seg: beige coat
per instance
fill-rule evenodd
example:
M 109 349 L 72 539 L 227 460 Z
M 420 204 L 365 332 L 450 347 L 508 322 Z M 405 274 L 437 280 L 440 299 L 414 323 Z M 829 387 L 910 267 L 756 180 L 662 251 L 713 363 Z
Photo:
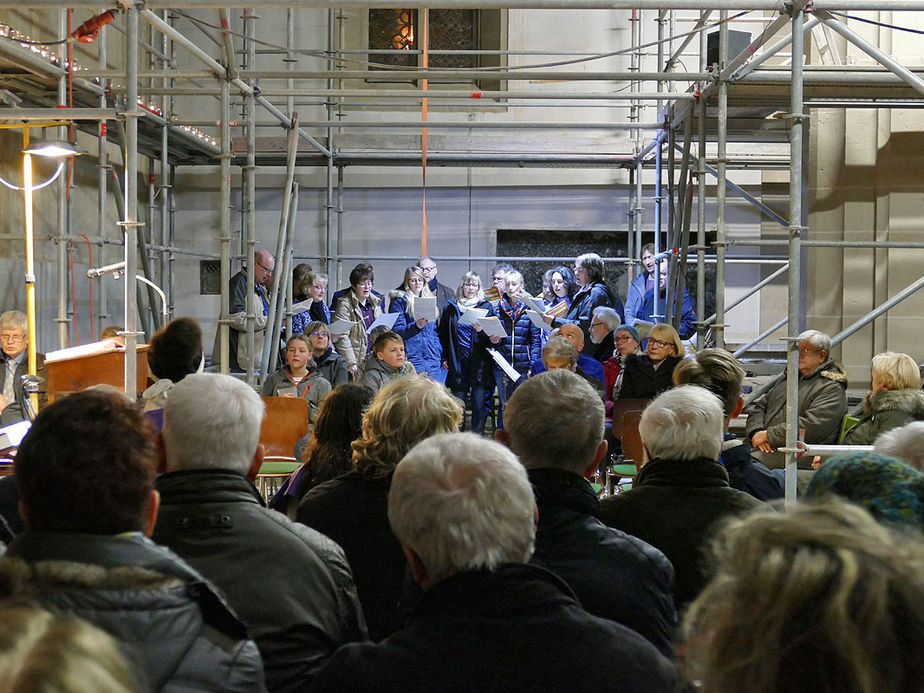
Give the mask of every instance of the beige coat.
M 368 337 L 359 304 L 355 294 L 352 289 L 339 300 L 335 310 L 332 322 L 339 319 L 350 321 L 355 323 L 347 334 L 341 336 L 335 343 L 336 351 L 345 359 L 348 368 L 354 366 L 361 367 L 367 355 L 368 345 Z M 367 299 L 373 308 L 373 312 L 376 319 L 381 313 L 381 300 L 372 293 Z

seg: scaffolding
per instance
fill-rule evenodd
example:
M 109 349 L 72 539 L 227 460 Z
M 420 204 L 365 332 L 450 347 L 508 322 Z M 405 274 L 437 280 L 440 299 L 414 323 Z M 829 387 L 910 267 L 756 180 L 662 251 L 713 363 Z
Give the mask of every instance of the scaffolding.
M 353 56 L 344 46 L 344 10 L 393 7 L 380 1 L 253 0 L 237 4 L 208 0 L 149 0 L 143 6 L 126 1 L 115 6 L 125 17 L 100 31 L 95 68 L 72 72 L 63 42 L 52 61 L 9 36 L 0 38 L 0 67 L 10 67 L 0 84 L 22 102 L 0 110 L 0 122 L 67 121 L 97 135 L 99 227 L 91 241 L 100 248 L 121 247 L 126 268 L 142 266 L 143 276 L 165 285 L 169 316 L 174 302 L 174 265 L 178 255 L 219 258 L 222 292 L 217 361 L 228 371 L 228 286 L 233 261 L 253 256 L 257 167 L 285 169 L 285 184 L 275 254 L 280 271 L 274 277 L 269 321 L 277 334 L 291 303 L 290 274 L 296 167 L 325 167 L 324 235 L 319 259 L 332 279 L 343 274 L 343 192 L 345 169 L 358 166 L 537 167 L 626 169 L 632 196 L 627 231 L 630 259 L 642 245 L 643 234 L 654 234 L 656 253 L 670 256 L 666 320 L 679 321 L 684 267 L 695 255 L 697 314 L 703 317 L 707 258 L 716 265 L 716 286 L 722 288 L 731 245 L 785 246 L 786 264 L 728 306 L 722 290 L 716 291 L 715 314 L 698 324 L 698 347 L 712 334 L 717 347 L 725 347 L 725 313 L 784 273 L 788 282 L 787 316 L 754 340 L 754 344 L 787 324 L 787 498 L 794 499 L 797 439 L 798 335 L 805 316 L 804 249 L 825 243 L 806 241 L 807 207 L 803 200 L 807 109 L 822 105 L 850 108 L 917 107 L 924 105 L 922 70 L 908 69 L 846 25 L 841 11 L 921 11 L 923 0 L 578 0 L 441 0 L 419 3 L 421 8 L 483 8 L 547 10 L 629 11 L 632 46 L 610 55 L 630 56 L 628 71 L 562 70 L 568 55 L 553 70 L 509 66 L 471 70 L 405 69 L 400 76 L 418 86 L 402 90 L 382 83 L 361 89 L 345 88 L 344 81 L 382 79 L 383 68 L 346 69 Z M 217 165 L 220 172 L 219 254 L 176 247 L 174 182 L 178 166 Z M 454 109 L 470 109 L 474 97 L 482 104 L 557 104 L 629 110 L 629 117 L 594 121 L 465 120 L 452 117 Z M 506 152 L 483 145 L 491 132 L 571 133 L 582 130 L 609 133 L 612 151 L 549 152 L 526 148 L 522 136 Z M 789 169 L 789 207 L 786 219 L 730 180 L 729 172 L 738 169 Z M 726 211 L 728 192 L 743 199 L 786 230 L 787 239 L 748 241 L 729 238 Z M 133 382 L 136 338 L 159 323 L 154 300 L 124 283 L 125 383 Z M 876 60 L 877 68 L 838 64 L 805 65 L 805 37 L 818 30 L 832 55 L 834 33 Z M 285 70 L 260 70 L 255 29 L 260 11 L 285 10 L 285 43 L 266 52 L 284 55 Z M 68 333 L 66 244 L 71 242 L 66 186 L 58 184 L 58 328 L 61 347 Z M 413 109 L 428 101 L 440 105 L 447 116 L 425 122 L 409 117 L 343 120 L 344 109 L 394 105 Z M 326 10 L 325 49 L 296 46 L 296 12 Z M 761 30 L 744 50 L 730 55 L 729 27 L 741 13 L 758 11 Z M 192 96 L 219 101 L 219 121 L 173 113 L 174 98 Z M 140 236 L 138 156 L 148 156 L 161 181 L 148 183 L 148 229 Z M 417 136 L 423 127 L 454 145 L 427 151 L 385 146 L 405 131 Z M 68 10 L 53 0 L 0 1 L 0 7 L 56 11 L 58 38 L 70 32 Z M 422 79 L 493 80 L 504 88 L 469 93 L 449 88 L 419 89 Z M 629 91 L 536 89 L 529 83 L 550 78 L 562 83 L 628 82 Z M 196 39 L 175 27 L 180 10 L 217 10 L 218 26 L 196 21 Z M 121 238 L 109 238 L 105 221 L 108 185 L 119 187 Z M 839 342 L 922 286 L 918 280 L 836 337 Z M 232 166 L 241 170 L 241 234 L 237 240 L 231 230 Z M 273 125 L 287 130 L 284 148 L 257 149 L 257 130 Z M 707 245 L 706 193 L 708 176 L 716 180 L 715 239 Z M 106 53 L 116 29 L 124 35 L 124 67 L 112 68 Z M 107 160 L 107 144 L 114 134 L 124 153 L 121 178 Z M 678 61 L 692 43 L 698 41 L 698 71 L 678 71 Z M 248 293 L 246 337 L 254 354 L 255 307 Z M 653 224 L 644 224 L 644 180 L 653 188 Z M 299 98 L 325 113 L 320 120 L 298 118 Z M 770 143 L 765 150 L 729 152 L 729 142 Z M 707 32 L 718 30 L 718 58 L 708 65 Z M 657 21 L 657 39 L 645 44 L 642 19 Z M 243 7 L 242 33 L 231 30 L 231 7 Z M 676 35 L 676 12 L 686 12 L 692 30 Z M 199 70 L 175 67 L 178 51 L 198 62 Z M 314 69 L 295 69 L 295 55 L 319 62 Z M 507 58 L 534 57 L 541 52 L 499 50 Z M 924 244 L 873 242 L 868 247 L 920 247 Z M 98 3 L 79 0 L 65 7 L 99 9 Z M 655 46 L 657 70 L 644 71 L 652 62 L 647 50 Z M 272 362 L 267 338 L 262 371 Z M 260 81 L 285 81 L 285 86 L 260 87 Z M 234 140 L 231 127 L 241 125 L 245 136 Z M 247 281 L 253 286 L 253 265 L 247 262 Z M 247 379 L 254 384 L 259 374 L 251 367 Z M 108 319 L 104 301 L 97 320 Z M 794 59 L 778 60 L 787 48 Z M 461 127 L 473 134 L 456 137 Z

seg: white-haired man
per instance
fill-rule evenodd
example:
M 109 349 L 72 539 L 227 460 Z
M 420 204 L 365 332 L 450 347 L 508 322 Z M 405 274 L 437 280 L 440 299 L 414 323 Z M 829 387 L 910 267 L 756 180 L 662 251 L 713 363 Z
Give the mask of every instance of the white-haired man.
M 348 563 L 341 548 L 325 536 L 266 508 L 252 482 L 262 464 L 263 446 L 257 443 L 265 408 L 261 399 L 249 386 L 234 377 L 216 374 L 189 375 L 172 388 L 164 411 L 163 450 L 167 472 L 157 479 L 162 509 L 152 538 L 172 549 L 221 588 L 261 650 L 269 692 L 303 690 L 313 674 L 342 643 L 366 639 L 366 627 Z
M 565 370 L 550 370 L 526 381 L 508 401 L 504 430 L 496 432 L 496 437 L 510 447 L 526 468 L 535 493 L 539 516 L 533 563 L 549 569 L 564 579 L 590 613 L 624 624 L 649 639 L 665 656 L 672 656 L 676 613 L 672 599 L 673 568 L 663 553 L 648 544 L 600 522 L 598 499 L 585 477 L 593 474 L 606 454 L 608 446 L 604 439 L 604 405 L 595 391 L 583 378 Z M 568 413 L 559 426 L 549 426 L 547 412 L 554 409 Z
M 830 357 L 831 341 L 829 336 L 816 330 L 807 330 L 798 336 L 798 368 L 799 372 L 798 395 L 798 428 L 805 431 L 804 442 L 811 444 L 833 444 L 837 442 L 843 419 L 847 411 L 847 377 L 842 367 Z M 770 468 L 783 468 L 784 455 L 775 451 L 786 443 L 786 396 L 787 382 L 785 378 L 778 382 L 765 394 L 747 407 L 747 435 L 755 451 L 755 457 Z M 800 469 L 811 469 L 811 456 L 804 456 L 798 460 Z
M 607 306 L 599 306 L 593 309 L 592 318 L 588 330 L 590 344 L 585 345 L 585 353 L 602 364 L 615 354 L 614 332 L 622 323 L 622 318 L 616 310 Z
M 0 314 L 0 413 L 0 425 L 5 426 L 23 420 L 21 381 L 22 376 L 28 374 L 28 317 L 19 310 L 11 310 Z M 36 356 L 36 366 L 40 375 L 44 375 L 44 357 L 39 352 Z M 45 396 L 39 401 L 44 404 Z
M 886 432 L 879 435 L 874 442 L 874 452 L 897 459 L 924 473 L 924 421 L 915 421 Z
M 722 444 L 725 416 L 721 402 L 716 395 L 699 386 L 685 385 L 663 392 L 643 411 L 639 429 L 648 460 L 635 479 L 634 488 L 601 502 L 600 515 L 602 522 L 640 538 L 664 552 L 675 569 L 674 598 L 678 612 L 697 596 L 708 580 L 709 574 L 704 558 L 704 550 L 718 520 L 766 505 L 752 496 L 730 487 L 726 470 L 718 461 Z
M 671 691 L 673 674 L 670 663 L 646 640 L 624 626 L 587 614 L 559 578 L 548 571 L 526 564 L 532 554 L 535 534 L 535 507 L 533 493 L 524 468 L 507 448 L 473 434 L 455 433 L 433 436 L 414 447 L 397 466 L 389 494 L 389 520 L 424 595 L 406 627 L 376 645 L 345 645 L 316 678 L 315 690 L 451 692 L 499 690 L 638 691 Z M 607 666 L 587 666 L 588 658 L 619 667 L 615 677 Z

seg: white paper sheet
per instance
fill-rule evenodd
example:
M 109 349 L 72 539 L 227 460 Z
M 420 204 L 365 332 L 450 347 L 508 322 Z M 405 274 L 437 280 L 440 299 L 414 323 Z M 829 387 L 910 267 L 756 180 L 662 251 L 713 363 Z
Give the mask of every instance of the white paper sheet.
M 488 309 L 468 308 L 462 315 L 459 320 L 459 324 L 474 325 L 481 319 L 487 316 Z
M 426 318 L 428 322 L 434 322 L 437 309 L 437 301 L 436 297 L 429 297 L 413 297 L 411 301 L 411 314 L 415 321 L 421 318 Z
M 297 315 L 308 311 L 314 300 L 309 298 L 304 301 L 292 305 L 292 315 Z
M 499 318 L 495 317 L 485 317 L 478 320 L 478 323 L 482 328 L 485 334 L 489 337 L 495 337 L 505 338 L 508 336 L 504 327 Z
M 515 383 L 520 377 L 520 373 L 513 368 L 512 366 L 497 350 L 488 348 L 487 350 L 494 360 L 511 380 Z
M 336 320 L 328 326 L 328 331 L 330 335 L 335 336 L 333 335 L 339 336 L 348 333 L 352 326 L 356 324 L 355 322 L 339 319 Z
M 384 326 L 391 331 L 398 317 L 399 313 L 381 313 L 365 332 L 369 333 L 378 326 Z
M 517 297 L 517 300 L 522 301 L 530 310 L 541 313 L 548 309 L 545 303 L 542 299 L 537 299 L 532 297 L 527 294 L 522 295 Z
M 532 323 L 540 329 L 547 331 L 551 331 L 552 327 L 544 321 L 540 313 L 533 310 L 527 310 L 526 313 Z

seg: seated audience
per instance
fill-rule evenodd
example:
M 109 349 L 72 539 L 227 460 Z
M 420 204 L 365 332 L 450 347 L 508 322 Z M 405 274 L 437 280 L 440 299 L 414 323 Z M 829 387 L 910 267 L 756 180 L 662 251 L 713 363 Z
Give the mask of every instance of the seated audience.
M 152 427 L 125 398 L 97 389 L 64 396 L 41 412 L 19 448 L 14 467 L 26 529 L 13 543 L 0 563 L 0 596 L 30 599 L 47 608 L 83 618 L 117 638 L 144 690 L 185 691 L 189 690 L 256 691 L 264 689 L 262 664 L 256 647 L 222 597 L 203 576 L 170 551 L 149 541 L 158 514 L 159 495 L 154 488 L 157 448 Z
M 263 402 L 250 386 L 232 377 L 216 374 L 201 374 L 187 377 L 173 389 L 165 410 L 163 441 L 166 471 L 156 483 L 162 501 L 153 539 L 175 551 L 222 590 L 261 651 L 268 691 L 302 691 L 316 671 L 342 643 L 366 639 L 366 629 L 349 566 L 341 548 L 321 534 L 265 508 L 253 483 L 263 461 L 263 448 L 258 442 L 264 411 Z
M 617 398 L 621 384 L 621 377 L 626 357 L 630 354 L 641 355 L 641 339 L 635 328 L 628 325 L 619 325 L 613 333 L 615 348 L 615 352 L 610 358 L 603 362 L 606 406 L 606 412 L 609 417 L 614 402 Z
M 304 496 L 297 510 L 297 520 L 323 533 L 343 547 L 354 574 L 357 588 L 372 639 L 379 640 L 399 628 L 399 603 L 408 563 L 388 524 L 387 513 L 387 496 L 394 468 L 406 452 L 418 442 L 436 433 L 457 431 L 462 418 L 462 405 L 442 385 L 420 375 L 402 379 L 381 389 L 364 415 L 362 437 L 353 443 L 354 469 L 346 474 L 315 487 Z
M 389 293 L 388 313 L 398 313 L 392 330 L 403 338 L 408 360 L 413 366 L 417 373 L 426 374 L 441 383 L 445 382 L 446 371 L 443 367 L 442 349 L 436 327 L 439 314 L 438 306 L 434 306 L 432 311 L 423 311 L 414 301 L 419 298 L 436 298 L 431 292 L 421 268 L 416 266 L 406 268 L 401 285 Z
M 333 389 L 350 381 L 345 360 L 331 347 L 331 337 L 327 324 L 320 321 L 312 321 L 305 326 L 304 334 L 308 339 L 311 349 L 311 354 L 317 370 L 330 384 Z
M 399 379 L 417 374 L 414 364 L 406 360 L 405 343 L 402 337 L 393 331 L 384 329 L 373 338 L 372 354 L 365 362 L 360 379 L 361 384 L 375 392 L 384 386 L 395 382 Z
M 798 395 L 798 428 L 805 431 L 804 442 L 810 444 L 832 444 L 837 441 L 847 406 L 847 378 L 843 368 L 830 357 L 831 338 L 816 330 L 808 330 L 798 336 L 798 366 L 799 372 Z M 773 385 L 771 389 L 747 407 L 747 435 L 755 451 L 754 456 L 770 468 L 784 468 L 784 454 L 775 451 L 786 444 L 786 379 L 784 378 Z M 811 456 L 799 457 L 799 469 L 811 469 Z
M 332 390 L 331 385 L 319 372 L 312 357 L 311 345 L 308 338 L 302 333 L 288 339 L 286 343 L 286 365 L 275 373 L 267 377 L 262 386 L 262 395 L 266 397 L 277 397 L 300 398 L 308 402 L 308 422 L 311 430 L 316 421 L 320 405 Z
M 365 263 L 359 263 L 350 273 L 350 288 L 335 292 L 331 305 L 334 311 L 333 321 L 342 320 L 354 323 L 347 334 L 341 335 L 334 340 L 336 349 L 346 362 L 349 374 L 355 377 L 366 359 L 371 346 L 367 331 L 382 312 L 382 297 L 373 291 L 374 273 L 372 266 Z
M 604 523 L 637 537 L 661 550 L 673 564 L 675 572 L 674 599 L 679 613 L 703 589 L 710 575 L 703 551 L 718 523 L 731 516 L 748 512 L 766 505 L 752 496 L 730 487 L 725 469 L 719 462 L 725 419 L 720 401 L 714 394 L 698 386 L 686 385 L 665 392 L 650 403 L 642 414 L 639 429 L 647 460 L 637 475 L 632 489 L 601 501 L 600 516 Z
M 722 349 L 707 348 L 680 362 L 673 372 L 674 385 L 698 385 L 705 388 L 721 399 L 724 411 L 724 435 L 719 462 L 725 466 L 731 487 L 747 493 L 761 500 L 770 500 L 783 497 L 783 486 L 767 467 L 751 457 L 750 447 L 746 442 L 728 432 L 730 421 L 740 413 L 743 406 L 743 400 L 740 395 L 745 373 L 733 355 Z
M 13 692 L 56 693 L 138 693 L 142 690 L 120 650 L 117 641 L 105 632 L 83 620 L 62 614 L 55 614 L 35 606 L 13 603 L 0 607 L 0 679 L 3 691 Z
M 844 433 L 841 442 L 848 445 L 872 445 L 879 434 L 917 420 L 924 420 L 924 393 L 921 389 L 921 374 L 917 364 L 908 354 L 885 352 L 872 357 L 872 388 L 863 401 L 861 414 L 858 421 Z
M 865 507 L 877 520 L 899 526 L 910 527 L 919 531 L 924 530 L 924 474 L 897 460 L 874 453 L 842 453 L 825 461 L 813 476 L 805 491 L 804 499 L 808 500 L 825 497 L 832 494 Z
M 585 608 L 594 615 L 621 623 L 645 637 L 666 656 L 671 656 L 676 614 L 672 598 L 673 568 L 661 552 L 641 540 L 604 525 L 599 519 L 599 502 L 586 477 L 593 475 L 608 450 L 604 438 L 604 410 L 586 383 L 563 371 L 550 369 L 547 373 L 529 379 L 508 402 L 506 429 L 497 433 L 498 440 L 507 444 L 526 468 L 535 493 L 539 515 L 533 564 L 549 569 L 567 582 Z M 551 408 L 569 413 L 550 427 L 546 414 Z
M 874 452 L 889 457 L 895 458 L 920 471 L 924 472 L 924 422 L 918 421 L 904 425 L 900 428 L 894 428 L 887 432 L 879 435 L 874 444 Z
M 646 353 L 641 355 L 630 354 L 625 357 L 621 375 L 619 399 L 651 399 L 673 386 L 672 375 L 674 369 L 683 358 L 684 350 L 683 345 L 677 332 L 672 326 L 662 323 L 652 326 L 646 341 Z
M 181 317 L 173 320 L 154 334 L 151 340 L 147 354 L 148 369 L 154 383 L 142 393 L 141 397 L 144 404 L 144 410 L 158 429 L 162 426 L 163 410 L 171 388 L 189 374 L 201 372 L 204 367 L 204 361 L 201 329 L 193 318 Z
M 836 501 L 800 504 L 786 513 L 759 513 L 729 524 L 715 543 L 713 553 L 717 568 L 715 577 L 691 608 L 684 622 L 682 651 L 688 681 L 710 693 L 777 693 L 781 691 L 830 691 L 874 693 L 910 693 L 920 690 L 924 675 L 921 643 L 924 639 L 924 553 L 920 536 L 893 532 L 875 522 L 864 510 Z
M 553 330 L 548 337 L 561 336 L 573 344 L 578 354 L 578 360 L 577 364 L 584 374 L 599 381 L 602 385 L 604 381 L 604 371 L 601 363 L 595 359 L 583 353 L 585 345 L 584 334 L 577 325 L 567 324 Z M 541 357 L 532 363 L 530 373 L 534 375 L 547 370 Z
M 622 323 L 622 318 L 616 310 L 607 306 L 599 306 L 593 310 L 592 317 L 588 332 L 589 338 L 589 344 L 585 350 L 587 355 L 602 363 L 614 355 L 615 347 L 613 331 Z
M 591 386 L 602 401 L 604 397 L 603 386 L 601 382 L 595 378 L 590 377 L 582 371 L 578 363 L 578 352 L 572 342 L 562 336 L 552 336 L 542 349 L 542 362 L 544 366 L 543 372 L 562 369 L 576 374 Z
M 5 426 L 21 421 L 25 418 L 22 406 L 22 395 L 21 378 L 29 373 L 28 354 L 28 317 L 17 309 L 0 313 L 0 389 L 0 425 Z M 37 352 L 36 357 L 37 375 L 44 377 L 44 356 Z M 44 406 L 47 395 L 40 395 L 39 405 Z
M 407 626 L 381 643 L 343 646 L 317 677 L 316 691 L 436 692 L 447 693 L 478 691 L 634 691 L 650 693 L 674 691 L 672 665 L 644 638 L 624 626 L 586 613 L 560 578 L 543 569 L 527 564 L 533 551 L 535 532 L 535 502 L 526 471 L 513 454 L 501 445 L 467 432 L 436 436 L 415 446 L 397 466 L 388 499 L 388 518 L 423 595 Z
M 351 443 L 360 437 L 362 417 L 374 394 L 369 388 L 356 384 L 348 384 L 337 387 L 322 403 L 315 428 L 303 453 L 304 464 L 290 476 L 269 502 L 269 506 L 294 519 L 298 504 L 307 492 L 318 485 L 348 472 L 353 468 Z

